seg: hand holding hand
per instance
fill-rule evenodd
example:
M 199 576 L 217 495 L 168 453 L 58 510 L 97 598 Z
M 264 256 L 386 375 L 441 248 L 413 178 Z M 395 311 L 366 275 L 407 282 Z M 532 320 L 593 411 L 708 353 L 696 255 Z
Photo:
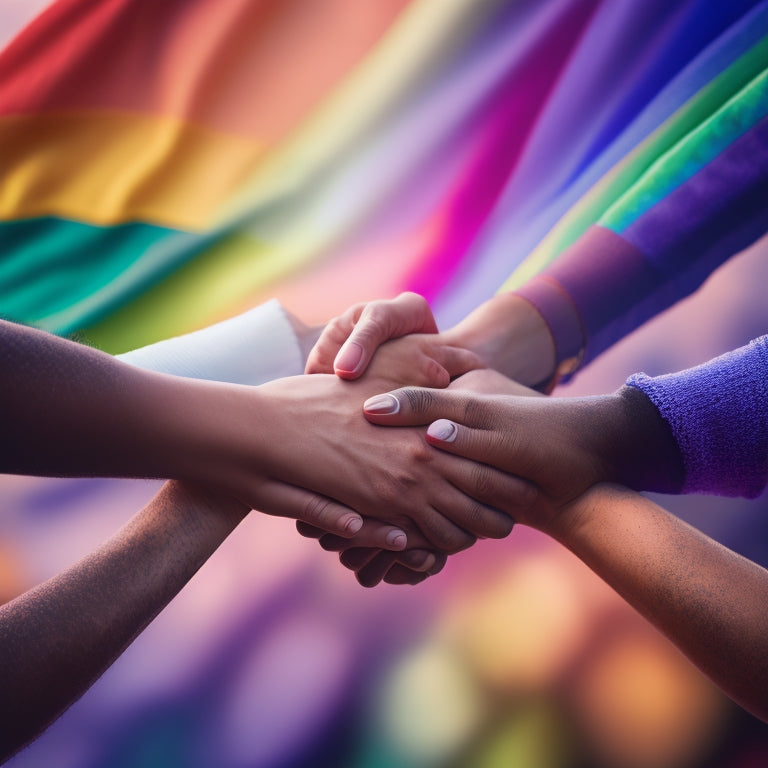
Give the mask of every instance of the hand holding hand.
M 372 534 L 375 530 L 375 521 L 366 521 L 359 534 L 347 539 L 328 534 L 317 528 L 303 524 L 298 525 L 299 532 L 305 536 L 318 539 L 322 547 L 327 550 L 340 552 L 340 562 L 354 572 L 362 586 L 372 587 L 383 581 L 392 584 L 417 584 L 442 570 L 446 562 L 445 554 L 429 548 L 429 543 L 412 535 L 408 535 L 408 549 L 396 554 L 381 551 L 372 540 Z M 475 370 L 463 376 L 451 384 L 451 388 L 478 394 L 504 391 L 521 395 L 537 394 L 493 371 L 485 370 Z M 515 514 L 522 511 L 516 507 Z
M 634 489 L 673 492 L 679 490 L 682 478 L 682 467 L 678 449 L 668 427 L 646 396 L 635 388 L 623 387 L 614 394 L 575 398 L 543 398 L 533 391 L 496 380 L 502 394 L 480 394 L 457 387 L 444 391 L 406 388 L 372 398 L 364 404 L 365 417 L 373 423 L 392 426 L 401 425 L 428 424 L 427 439 L 430 444 L 450 453 L 487 464 L 535 483 L 543 491 L 535 505 L 515 513 L 517 521 L 548 532 L 561 508 L 599 481 L 620 483 Z
M 431 309 L 424 298 L 412 293 L 405 293 L 392 300 L 357 304 L 329 322 L 309 356 L 306 373 L 334 373 L 344 379 L 358 379 L 366 370 L 379 349 L 387 340 L 415 334 L 428 334 L 432 343 L 429 353 L 445 367 L 451 378 L 473 369 L 489 367 L 530 386 L 542 385 L 551 379 L 555 366 L 554 344 L 547 325 L 536 309 L 526 300 L 512 293 L 499 294 L 478 307 L 453 328 L 439 334 Z M 453 357 L 444 362 L 440 357 L 440 349 L 451 350 Z M 444 382 L 432 386 L 447 386 L 447 377 L 443 377 Z
M 445 552 L 454 552 L 472 544 L 475 536 L 503 537 L 511 530 L 511 519 L 497 507 L 529 504 L 535 494 L 529 484 L 492 469 L 432 450 L 424 441 L 423 430 L 412 429 L 382 430 L 365 422 L 359 405 L 371 391 L 379 391 L 385 379 L 365 379 L 357 383 L 340 382 L 336 377 L 318 375 L 285 379 L 259 387 L 260 397 L 268 399 L 257 431 L 273 436 L 268 449 L 256 457 L 271 477 L 313 490 L 344 503 L 366 517 L 382 520 L 405 530 L 410 538 L 420 531 L 423 542 Z
M 352 380 L 360 377 L 365 371 L 377 348 L 388 340 L 414 333 L 436 334 L 438 329 L 429 305 L 423 297 L 413 293 L 404 293 L 392 300 L 381 300 L 353 305 L 341 315 L 329 321 L 311 352 L 305 369 L 305 373 L 336 373 L 339 377 Z
M 402 384 L 413 384 L 420 381 L 422 386 L 446 387 L 452 378 L 483 365 L 477 355 L 464 347 L 447 344 L 437 331 L 436 324 L 426 300 L 414 293 L 404 293 L 395 299 L 356 305 L 328 323 L 310 354 L 305 373 L 334 373 L 341 378 L 354 380 L 366 375 L 381 373 L 397 380 Z M 385 355 L 388 362 L 383 362 L 380 358 Z M 397 340 L 395 347 L 392 340 Z

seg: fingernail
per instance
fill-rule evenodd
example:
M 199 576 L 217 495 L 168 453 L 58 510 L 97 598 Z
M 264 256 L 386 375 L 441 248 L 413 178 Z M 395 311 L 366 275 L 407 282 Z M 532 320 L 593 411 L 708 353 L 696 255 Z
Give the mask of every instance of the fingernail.
M 349 520 L 345 525 L 345 532 L 351 535 L 358 533 L 362 527 L 363 521 L 358 516 Z
M 405 548 L 407 544 L 407 536 L 401 531 L 393 531 L 387 534 L 386 539 L 388 546 L 401 550 Z
M 365 401 L 363 405 L 364 411 L 371 414 L 386 415 L 390 415 L 398 413 L 400 409 L 400 404 L 397 398 L 390 394 L 381 394 L 372 397 Z
M 363 349 L 361 345 L 355 342 L 348 341 L 342 347 L 336 357 L 334 364 L 335 369 L 343 372 L 352 373 L 356 372 L 362 360 L 363 354 Z
M 453 442 L 457 435 L 457 426 L 452 422 L 445 419 L 440 419 L 430 424 L 427 430 L 427 434 L 433 438 L 445 442 Z

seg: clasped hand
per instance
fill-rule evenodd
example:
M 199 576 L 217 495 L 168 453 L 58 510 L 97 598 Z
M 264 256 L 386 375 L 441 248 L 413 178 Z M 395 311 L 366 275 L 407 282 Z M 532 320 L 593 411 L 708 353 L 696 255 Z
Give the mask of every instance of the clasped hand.
M 262 385 L 258 392 L 268 405 L 260 416 L 259 432 L 273 436 L 268 449 L 259 459 L 267 474 L 283 482 L 311 489 L 358 511 L 367 521 L 354 540 L 356 545 L 393 547 L 387 538 L 394 526 L 407 534 L 409 547 L 431 547 L 439 553 L 454 553 L 471 545 L 477 537 L 500 538 L 509 534 L 513 521 L 501 508 L 529 506 L 536 493 L 531 485 L 492 467 L 433 450 L 425 441 L 425 431 L 416 427 L 384 430 L 366 421 L 361 406 L 368 397 L 408 381 L 433 385 L 437 380 L 445 383 L 474 360 L 455 350 L 439 348 L 430 337 L 417 335 L 390 342 L 380 348 L 366 375 L 358 381 L 346 382 L 332 375 L 299 376 Z

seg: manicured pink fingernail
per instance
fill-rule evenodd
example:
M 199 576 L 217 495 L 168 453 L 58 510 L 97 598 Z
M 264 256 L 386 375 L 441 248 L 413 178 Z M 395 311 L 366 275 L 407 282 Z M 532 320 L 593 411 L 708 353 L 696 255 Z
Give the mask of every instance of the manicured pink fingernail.
M 405 548 L 407 544 L 407 537 L 405 533 L 401 531 L 392 531 L 386 535 L 386 541 L 389 546 L 396 549 L 401 550 Z
M 386 415 L 390 415 L 398 413 L 400 409 L 400 404 L 397 398 L 390 394 L 381 394 L 372 397 L 365 401 L 363 405 L 364 411 L 371 414 Z
M 430 424 L 426 432 L 430 437 L 445 442 L 453 442 L 457 435 L 458 430 L 454 423 L 445 419 L 440 419 Z
M 338 371 L 349 373 L 356 372 L 363 358 L 363 349 L 361 345 L 355 342 L 347 341 L 338 353 L 334 362 L 334 368 Z
M 353 535 L 359 532 L 362 527 L 363 523 L 362 519 L 358 517 L 354 517 L 349 520 L 345 525 L 345 532 L 350 535 Z

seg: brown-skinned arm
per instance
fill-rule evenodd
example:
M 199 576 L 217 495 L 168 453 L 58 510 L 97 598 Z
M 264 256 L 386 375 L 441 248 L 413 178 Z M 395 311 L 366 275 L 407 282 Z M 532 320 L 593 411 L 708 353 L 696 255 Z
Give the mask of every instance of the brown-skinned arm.
M 103 545 L 64 572 L 0 607 L 0 716 L 4 724 L 0 732 L 0 762 L 7 759 L 43 732 L 55 719 L 77 700 L 101 675 L 183 587 L 245 516 L 247 508 L 235 501 L 176 482 L 169 482 L 140 513 Z
M 693 663 L 730 697 L 758 718 L 768 722 L 768 640 L 768 570 L 728 549 L 677 518 L 648 499 L 621 487 L 600 485 L 594 487 L 568 507 L 558 518 L 557 526 L 547 531 L 578 557 L 671 640 Z

